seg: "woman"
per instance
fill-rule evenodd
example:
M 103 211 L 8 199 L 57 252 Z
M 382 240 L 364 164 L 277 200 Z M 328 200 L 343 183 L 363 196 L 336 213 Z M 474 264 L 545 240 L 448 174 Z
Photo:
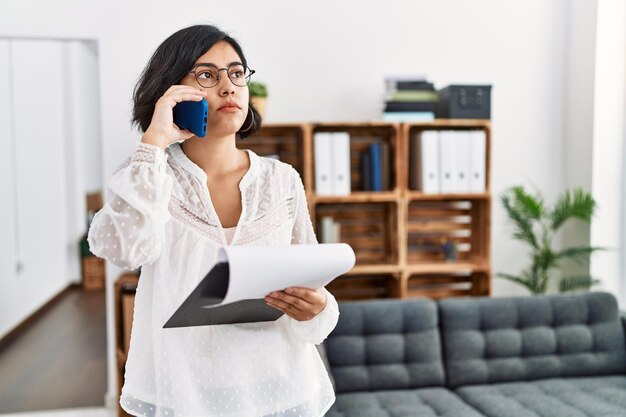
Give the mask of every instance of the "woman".
M 220 245 L 317 244 L 309 215 L 301 176 L 289 165 L 236 147 L 236 137 L 244 138 L 258 129 L 262 120 L 249 101 L 248 83 L 252 72 L 237 41 L 213 26 L 201 25 L 182 29 L 165 40 L 154 53 L 135 88 L 133 120 L 144 133 L 133 155 L 118 169 L 108 183 L 109 200 L 95 217 L 88 233 L 92 252 L 124 268 L 143 267 L 136 294 L 134 320 L 120 404 L 128 413 L 138 416 L 322 416 L 335 399 L 332 387 L 315 345 L 322 342 L 338 322 L 337 302 L 326 289 L 289 288 L 268 295 L 265 302 L 286 314 L 274 322 L 162 329 L 166 321 L 215 262 Z M 181 101 L 198 101 L 207 100 L 209 111 L 206 137 L 199 138 L 173 124 L 172 108 Z

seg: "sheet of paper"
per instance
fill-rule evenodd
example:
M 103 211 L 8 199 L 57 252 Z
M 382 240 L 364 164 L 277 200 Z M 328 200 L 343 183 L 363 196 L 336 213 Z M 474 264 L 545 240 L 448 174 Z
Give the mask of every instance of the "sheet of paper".
M 270 292 L 295 286 L 313 288 L 323 287 L 340 275 L 350 270 L 355 265 L 355 254 L 349 245 L 342 243 L 328 244 L 275 246 L 231 246 L 220 249 L 217 261 L 187 298 L 178 308 L 163 327 L 167 328 L 272 321 L 284 314 L 279 310 L 266 304 L 263 298 Z
M 296 286 L 311 288 L 318 288 L 326 285 L 338 276 L 350 270 L 355 265 L 355 254 L 351 247 L 343 242 L 334 244 L 324 244 L 277 246 L 230 246 L 221 248 L 218 257 L 218 262 L 225 262 L 229 264 L 230 276 L 228 290 L 224 299 L 219 305 L 225 304 L 245 299 L 263 298 L 270 292 Z

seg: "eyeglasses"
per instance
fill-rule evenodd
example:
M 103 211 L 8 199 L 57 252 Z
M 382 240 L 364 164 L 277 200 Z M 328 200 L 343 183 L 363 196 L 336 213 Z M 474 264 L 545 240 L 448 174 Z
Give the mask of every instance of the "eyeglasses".
M 225 68 L 217 68 L 217 66 L 210 64 L 196 64 L 189 73 L 194 74 L 196 80 L 202 87 L 209 88 L 215 87 L 220 82 L 220 71 L 226 71 L 230 80 L 235 86 L 244 87 L 250 82 L 250 78 L 255 71 L 239 63 L 234 63 Z

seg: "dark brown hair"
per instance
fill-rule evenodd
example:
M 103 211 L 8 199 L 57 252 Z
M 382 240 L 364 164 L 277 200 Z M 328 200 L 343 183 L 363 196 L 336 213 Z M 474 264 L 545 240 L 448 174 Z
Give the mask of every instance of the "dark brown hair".
M 133 111 L 132 124 L 138 126 L 144 133 L 149 127 L 157 100 L 173 85 L 177 84 L 193 66 L 197 59 L 219 41 L 226 41 L 235 49 L 243 64 L 247 66 L 247 61 L 239 44 L 227 34 L 214 26 L 208 25 L 196 25 L 177 31 L 161 43 L 153 54 L 143 71 L 133 91 Z M 249 102 L 249 110 L 241 129 L 236 133 L 242 139 L 255 133 L 261 126 L 262 118 L 255 108 Z

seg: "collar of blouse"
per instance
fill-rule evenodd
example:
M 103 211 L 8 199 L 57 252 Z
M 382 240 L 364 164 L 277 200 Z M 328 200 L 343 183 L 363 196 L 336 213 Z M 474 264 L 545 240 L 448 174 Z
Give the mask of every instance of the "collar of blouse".
M 205 172 L 201 168 L 188 158 L 186 154 L 183 152 L 179 143 L 174 143 L 167 148 L 168 152 L 176 162 L 193 175 L 202 181 L 204 185 L 207 181 L 207 177 Z M 258 155 L 249 149 L 245 149 L 249 156 L 250 160 L 250 167 L 240 182 L 239 185 L 240 190 L 245 189 L 254 179 L 257 175 L 259 170 L 259 164 Z

